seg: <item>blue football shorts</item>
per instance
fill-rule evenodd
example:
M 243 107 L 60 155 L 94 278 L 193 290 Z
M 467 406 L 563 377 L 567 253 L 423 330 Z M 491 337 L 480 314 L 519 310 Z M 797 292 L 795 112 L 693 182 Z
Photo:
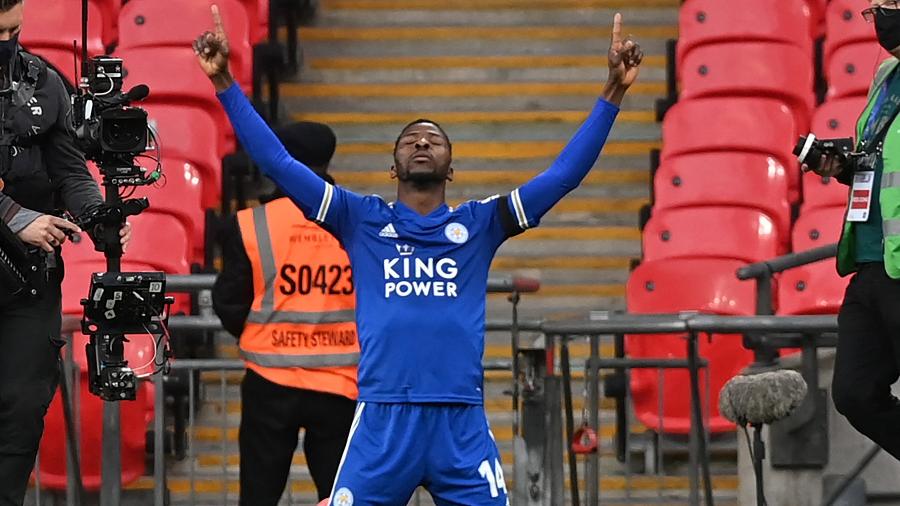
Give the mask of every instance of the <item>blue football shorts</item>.
M 359 402 L 332 490 L 330 506 L 405 506 L 418 486 L 423 486 L 430 492 L 437 506 L 461 505 L 468 506 L 509 506 L 509 501 L 498 450 L 482 405 L 423 404 L 396 404 Z

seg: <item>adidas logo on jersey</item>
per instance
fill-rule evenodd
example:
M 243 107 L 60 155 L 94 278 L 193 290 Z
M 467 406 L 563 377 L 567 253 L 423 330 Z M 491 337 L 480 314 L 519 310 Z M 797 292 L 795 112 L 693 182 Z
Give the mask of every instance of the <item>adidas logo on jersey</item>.
M 378 236 L 388 238 L 393 238 L 395 239 L 399 237 L 392 223 L 388 223 L 380 232 Z

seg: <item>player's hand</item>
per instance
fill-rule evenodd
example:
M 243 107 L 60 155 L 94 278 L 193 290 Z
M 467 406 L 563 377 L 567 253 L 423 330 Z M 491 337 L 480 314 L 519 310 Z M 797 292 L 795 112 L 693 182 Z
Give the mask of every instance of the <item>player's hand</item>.
M 120 230 L 120 240 L 122 247 L 122 251 L 125 252 L 130 241 L 132 237 L 132 227 L 130 223 L 126 222 Z
M 643 53 L 638 43 L 630 37 L 622 39 L 622 15 L 617 13 L 614 18 L 610 46 L 608 52 L 609 75 L 608 82 L 627 88 L 633 84 L 637 77 L 643 57 Z
M 207 31 L 200 35 L 192 44 L 194 52 L 198 59 L 199 65 L 216 87 L 216 91 L 222 91 L 230 86 L 234 82 L 229 70 L 228 60 L 230 53 L 228 40 L 218 7 L 214 4 L 211 9 L 214 27 L 214 31 Z
M 839 160 L 833 155 L 826 155 L 822 154 L 819 167 L 812 171 L 816 174 L 823 177 L 833 177 L 841 173 L 843 169 L 843 167 Z M 802 164 L 801 169 L 805 172 L 812 170 L 807 164 Z
M 66 233 L 78 233 L 82 231 L 78 226 L 66 220 L 50 215 L 41 215 L 17 234 L 20 239 L 27 244 L 39 247 L 48 252 L 52 253 L 55 247 L 62 245 L 66 239 Z

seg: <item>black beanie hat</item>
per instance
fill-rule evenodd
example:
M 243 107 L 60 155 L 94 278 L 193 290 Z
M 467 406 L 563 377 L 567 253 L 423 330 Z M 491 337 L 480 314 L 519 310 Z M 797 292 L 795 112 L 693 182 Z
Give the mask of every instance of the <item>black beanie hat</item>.
M 321 175 L 325 173 L 328 165 L 335 152 L 336 146 L 336 136 L 330 127 L 324 124 L 312 122 L 296 122 L 285 125 L 279 126 L 274 131 L 292 157 L 308 166 Z

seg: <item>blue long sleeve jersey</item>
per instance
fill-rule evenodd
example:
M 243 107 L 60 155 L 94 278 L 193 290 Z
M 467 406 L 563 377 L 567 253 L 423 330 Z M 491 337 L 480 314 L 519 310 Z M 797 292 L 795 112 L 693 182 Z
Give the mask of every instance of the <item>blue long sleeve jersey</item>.
M 357 301 L 356 311 L 361 353 L 358 375 L 360 401 L 391 403 L 441 403 L 482 404 L 486 290 L 489 267 L 497 249 L 507 239 L 537 225 L 543 215 L 566 194 L 577 187 L 597 160 L 618 112 L 617 107 L 601 99 L 551 167 L 508 195 L 467 202 L 455 208 L 443 205 L 424 217 L 399 202 L 389 203 L 377 196 L 363 196 L 325 182 L 304 165 L 291 157 L 236 85 L 218 94 L 240 142 L 266 175 L 273 179 L 308 217 L 333 233 L 343 243 L 351 262 Z

